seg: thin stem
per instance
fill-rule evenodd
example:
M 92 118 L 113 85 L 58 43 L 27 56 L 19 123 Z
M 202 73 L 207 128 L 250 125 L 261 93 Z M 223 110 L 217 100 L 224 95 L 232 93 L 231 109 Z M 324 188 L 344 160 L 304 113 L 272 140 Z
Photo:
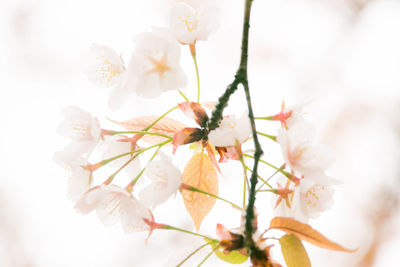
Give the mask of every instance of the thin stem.
M 284 175 L 289 178 L 291 177 L 290 173 L 289 173 L 285 171 L 281 168 L 275 166 L 261 159 L 259 159 L 260 162 L 274 169 L 279 172 L 280 172 Z M 243 156 L 248 157 L 254 159 L 254 156 L 249 155 L 247 154 L 243 154 Z
M 199 103 L 200 99 L 200 82 L 199 71 L 197 62 L 196 53 L 196 48 L 195 44 L 190 44 L 189 47 L 191 53 L 195 68 L 197 80 L 197 103 Z
M 154 158 L 158 153 L 162 146 L 158 146 L 157 150 L 154 153 L 150 159 L 146 164 L 146 165 L 139 173 L 126 187 L 127 190 L 131 189 L 137 182 L 144 172 L 147 166 Z
M 242 154 L 239 159 L 242 165 L 244 174 L 244 178 L 243 193 L 243 209 L 245 208 L 246 204 L 246 194 L 247 188 L 250 188 L 248 180 L 247 171 L 247 167 L 243 159 L 243 158 Z
M 197 233 L 184 229 L 168 225 L 163 225 L 165 226 L 161 229 L 168 230 L 173 230 L 185 233 L 192 235 L 197 236 L 204 238 L 205 238 L 214 242 L 220 242 L 216 239 L 214 239 L 204 235 Z
M 197 267 L 199 267 L 213 254 L 220 246 L 221 245 L 216 245 L 218 246 L 215 246 L 211 252 L 203 259 Z
M 109 136 L 110 135 L 123 134 L 134 134 L 151 135 L 164 137 L 168 139 L 172 139 L 172 137 L 160 133 L 144 131 L 108 131 Z
M 184 93 L 180 90 L 179 91 L 180 95 L 188 102 L 191 102 L 189 100 Z
M 184 263 L 191 257 L 194 255 L 203 248 L 212 243 L 214 242 L 209 242 L 207 243 L 206 243 L 202 245 L 192 252 L 177 265 L 175 266 L 178 267 L 179 267 Z
M 115 160 L 128 155 L 131 155 L 135 152 L 126 152 L 110 158 L 106 159 L 103 160 L 94 164 L 90 165 L 90 168 L 92 172 L 105 165 Z
M 276 170 L 270 177 L 265 180 L 266 183 L 264 183 L 255 191 L 258 192 L 259 192 L 264 185 L 264 184 L 268 183 L 267 185 L 269 185 L 268 181 L 280 171 L 278 170 Z
M 158 146 L 162 146 L 171 142 L 171 140 L 168 140 L 163 142 L 146 148 L 139 150 L 135 151 L 136 154 L 132 157 L 126 162 L 116 171 L 111 175 L 110 175 L 109 179 L 111 179 L 111 180 L 123 169 L 138 156 L 142 153 L 150 149 Z
M 276 136 L 271 135 L 257 131 L 257 134 L 261 135 L 270 139 L 274 141 L 276 141 Z
M 270 116 L 266 117 L 255 117 L 255 119 L 260 120 L 275 120 L 273 116 Z
M 259 190 L 259 192 L 269 192 L 277 194 L 277 192 L 280 192 L 276 189 L 272 189 L 274 188 L 270 189 Z
M 157 119 L 152 123 L 143 129 L 142 131 L 148 131 L 150 129 L 163 118 L 171 112 L 177 108 L 179 107 L 177 106 L 176 106 L 172 108 L 163 114 Z
M 211 193 L 207 192 L 195 187 L 189 185 L 183 184 L 182 188 L 186 190 L 187 190 L 200 193 L 203 194 L 208 195 L 215 198 L 225 202 L 229 204 L 236 209 L 241 210 L 243 209 L 239 207 L 239 206 L 230 201 L 218 196 Z
M 261 180 L 263 183 L 264 184 L 271 188 L 273 187 L 268 183 L 268 181 L 264 179 L 260 176 L 257 174 L 257 178 Z M 250 169 L 247 165 L 246 168 L 251 172 L 252 172 L 251 167 Z

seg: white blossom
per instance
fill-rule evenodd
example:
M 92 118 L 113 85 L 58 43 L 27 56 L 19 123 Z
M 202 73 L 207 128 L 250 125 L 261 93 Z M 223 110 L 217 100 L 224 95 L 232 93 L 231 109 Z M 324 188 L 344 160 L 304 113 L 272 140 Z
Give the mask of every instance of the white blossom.
M 92 174 L 90 170 L 84 167 L 89 165 L 87 161 L 83 157 L 72 161 L 64 156 L 63 152 L 56 152 L 54 155 L 54 160 L 63 167 L 69 171 L 69 179 L 67 192 L 67 196 L 73 201 L 77 201 L 81 195 L 89 189 L 92 182 Z
M 100 145 L 102 152 L 102 158 L 103 160 L 111 158 L 131 151 L 132 146 L 133 145 L 129 142 L 118 141 L 126 138 L 126 136 L 118 135 L 106 135 Z M 139 173 L 141 169 L 140 158 L 138 155 L 134 160 L 129 163 L 123 170 L 129 175 L 129 177 L 133 178 Z M 119 168 L 128 160 L 130 156 L 125 156 L 114 160 L 108 163 L 111 167 Z
M 149 229 L 143 219 L 151 220 L 151 215 L 147 208 L 142 204 L 128 191 L 116 185 L 104 185 L 104 184 L 93 188 L 85 193 L 76 204 L 75 208 L 81 213 L 85 214 L 95 210 L 98 217 L 103 224 L 108 226 L 114 224 L 119 220 L 120 220 L 122 227 L 125 232 L 141 231 Z
M 88 68 L 86 72 L 87 78 L 97 86 L 102 87 L 111 87 L 119 85 L 121 81 L 123 72 L 124 72 L 125 68 L 121 58 L 116 51 L 109 47 L 101 45 L 93 44 L 91 50 L 91 61 Z
M 282 121 L 281 122 L 285 128 L 289 129 L 293 127 L 297 124 L 305 123 L 305 121 L 303 117 L 304 113 L 303 108 L 310 102 L 309 101 L 295 105 L 287 107 L 285 105 L 283 101 L 282 105 L 282 109 L 280 113 L 276 115 L 275 115 L 279 121 L 280 120 Z
M 180 58 L 180 47 L 176 40 L 165 30 L 160 29 L 156 29 L 151 32 L 143 33 L 137 37 L 135 48 L 132 54 L 131 60 L 127 68 L 125 78 L 121 88 L 119 91 L 126 95 L 131 92 L 134 92 L 138 95 L 149 98 L 157 97 L 162 93 L 167 91 L 180 89 L 186 86 L 188 80 L 179 64 Z
M 297 187 L 291 182 L 288 188 L 293 191 L 285 198 L 283 198 L 279 195 L 273 195 L 272 202 L 274 209 L 274 216 L 290 217 L 303 222 L 307 223 L 310 218 L 317 219 L 321 212 L 325 211 L 331 207 L 333 203 L 333 197 L 334 189 L 330 186 L 326 186 L 318 184 L 310 180 L 303 179 Z
M 234 146 L 238 143 L 240 144 L 244 142 L 251 134 L 251 125 L 249 117 L 246 111 L 240 118 L 236 118 L 236 116 L 228 116 L 224 117 L 217 129 L 213 130 L 208 134 L 208 138 L 211 144 L 215 146 L 220 147 Z
M 172 159 L 161 152 L 160 154 L 160 160 L 150 162 L 147 167 L 145 174 L 152 182 L 150 185 L 143 189 L 140 193 L 140 198 L 142 202 L 147 206 L 153 208 L 161 204 L 167 200 L 171 196 L 176 193 L 179 188 L 181 184 L 181 172 L 172 163 Z
M 333 159 L 329 148 L 325 146 L 313 144 L 314 129 L 309 123 L 300 123 L 287 130 L 281 129 L 278 134 L 277 141 L 281 146 L 282 151 L 285 162 L 290 167 L 292 171 L 300 173 L 304 178 L 309 177 L 317 179 L 317 175 L 324 175 L 323 170 L 327 168 L 332 163 Z
M 58 133 L 62 136 L 71 138 L 71 142 L 64 150 L 64 158 L 67 158 L 71 161 L 75 159 L 85 153 L 89 155 L 97 144 L 100 139 L 101 135 L 101 129 L 98 120 L 91 115 L 90 113 L 83 110 L 78 107 L 70 106 L 63 109 L 63 113 L 65 120 L 60 124 L 58 128 Z
M 177 40 L 183 44 L 193 44 L 199 40 L 207 40 L 209 35 L 213 32 L 218 28 L 219 18 L 218 9 L 212 8 L 201 10 L 195 10 L 187 4 L 183 3 L 177 3 L 171 8 L 169 21 L 171 30 Z

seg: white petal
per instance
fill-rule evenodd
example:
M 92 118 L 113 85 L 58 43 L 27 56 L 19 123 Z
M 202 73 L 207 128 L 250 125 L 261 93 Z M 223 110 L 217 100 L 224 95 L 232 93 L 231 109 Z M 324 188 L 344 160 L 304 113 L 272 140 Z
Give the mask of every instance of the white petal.
M 104 141 L 100 145 L 102 152 L 102 160 L 108 159 L 124 153 L 131 152 L 131 142 L 122 142 L 117 140 L 126 138 L 127 136 L 115 135 L 113 136 L 105 136 Z M 134 178 L 141 170 L 140 157 L 138 156 L 125 167 L 124 170 L 130 177 Z M 128 160 L 130 156 L 125 156 L 110 162 L 109 165 L 117 168 L 122 166 Z
M 179 42 L 186 44 L 193 44 L 196 40 L 197 26 L 199 22 L 197 17 L 193 8 L 188 5 L 184 3 L 177 3 L 170 9 L 170 27 L 173 33 Z
M 71 176 L 69 180 L 68 191 L 68 197 L 73 201 L 74 201 L 78 200 L 80 196 L 88 190 L 89 190 L 91 183 L 91 172 L 82 168 L 82 166 L 77 166 L 72 169 Z
M 314 182 L 315 183 L 323 186 L 338 185 L 342 184 L 343 182 L 337 179 L 326 175 L 324 171 L 322 170 L 314 170 L 316 171 L 311 171 L 304 174 L 304 179 L 302 180 L 309 180 Z
M 96 212 L 97 216 L 104 225 L 109 226 L 114 224 L 118 221 L 120 213 L 120 206 L 121 198 L 123 197 L 122 194 L 113 192 L 107 192 L 103 197 L 103 198 L 100 203 L 96 208 Z
M 63 136 L 68 137 L 76 141 L 96 141 L 99 139 L 101 132 L 100 126 L 97 120 L 89 113 L 77 107 L 69 106 L 63 109 L 63 113 L 65 120 L 59 125 L 58 130 L 58 134 Z
M 172 163 L 172 159 L 161 152 L 160 155 L 160 160 L 154 161 L 149 163 L 145 173 L 148 178 L 153 182 L 141 191 L 139 195 L 142 202 L 145 206 L 154 208 L 161 204 L 171 197 L 172 195 L 176 193 L 180 186 L 181 182 L 181 173 Z
M 105 195 L 106 191 L 105 191 L 103 186 L 97 186 L 92 188 L 82 195 L 75 205 L 75 208 L 79 213 L 86 214 L 96 209 L 99 204 L 100 204 L 102 200 Z
M 169 71 L 165 72 L 160 81 L 161 82 L 160 86 L 162 91 L 164 92 L 172 90 L 176 90 L 178 88 L 185 88 L 187 84 L 187 78 L 185 74 L 182 69 L 179 67 L 177 68 L 172 69 Z
M 160 87 L 161 85 L 160 80 L 160 76 L 156 73 L 148 73 L 143 75 L 139 78 L 136 91 L 137 95 L 139 95 L 148 98 L 153 98 L 158 97 L 161 93 L 162 92 Z
M 251 133 L 250 121 L 248 117 L 248 113 L 244 113 L 238 120 L 235 116 L 230 116 L 224 117 L 220 124 L 218 128 L 210 132 L 208 136 L 210 142 L 215 146 L 221 147 L 234 146 L 238 143 L 240 144 L 244 142 L 248 138 Z
M 207 40 L 209 35 L 217 30 L 219 26 L 220 10 L 215 8 L 209 8 L 200 12 L 199 16 L 199 20 L 200 22 L 198 27 L 197 40 Z
M 124 232 L 128 233 L 138 231 L 143 231 L 149 229 L 148 225 L 144 222 L 143 218 L 151 220 L 151 216 L 149 211 L 139 202 L 133 197 L 129 198 L 125 198 L 121 199 L 121 224 Z
M 102 87 L 109 87 L 114 86 L 120 83 L 122 73 L 123 73 L 125 68 L 121 59 L 117 52 L 110 48 L 106 46 L 98 45 L 94 44 L 92 48 L 92 61 L 86 72 L 87 78 L 97 86 Z

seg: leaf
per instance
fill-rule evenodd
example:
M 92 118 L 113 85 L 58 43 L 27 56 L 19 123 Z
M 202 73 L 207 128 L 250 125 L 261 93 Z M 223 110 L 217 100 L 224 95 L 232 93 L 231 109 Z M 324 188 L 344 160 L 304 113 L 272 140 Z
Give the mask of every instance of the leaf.
M 150 132 L 154 132 L 166 135 L 172 137 L 174 136 L 175 132 L 179 131 L 186 127 L 183 123 L 180 122 L 173 119 L 167 118 L 163 118 L 153 126 L 151 127 Z M 134 118 L 124 121 L 120 122 L 111 120 L 113 122 L 123 127 L 129 131 L 141 131 L 148 126 L 158 119 L 160 117 L 154 116 L 142 116 Z M 152 144 L 157 144 L 167 140 L 165 138 L 160 136 L 150 135 L 145 135 L 140 139 Z
M 222 247 L 220 247 L 213 253 L 215 253 L 217 257 L 226 262 L 233 264 L 240 264 L 246 262 L 248 258 L 249 257 L 235 250 L 225 254 Z M 205 239 L 208 243 L 209 241 L 211 246 L 214 250 L 218 245 L 218 243 L 212 241 L 206 238 Z
M 194 155 L 186 165 L 182 175 L 182 183 L 195 187 L 211 194 L 218 195 L 218 176 L 210 160 L 206 154 L 199 152 Z M 193 220 L 197 231 L 199 230 L 201 223 L 206 215 L 210 212 L 216 201 L 216 198 L 200 193 L 187 190 L 183 190 L 181 191 L 185 206 Z
M 214 147 L 209 143 L 208 142 L 205 148 L 211 161 L 218 172 L 221 173 L 221 171 L 217 162 L 216 159 L 215 155 L 216 151 Z
M 208 119 L 208 115 L 200 104 L 195 102 L 184 102 L 180 104 L 178 104 L 179 107 L 185 115 L 195 120 L 198 125 L 202 127 L 206 127 L 207 125 Z
M 287 234 L 280 238 L 279 242 L 281 246 L 281 250 L 284 258 L 287 265 L 287 267 L 311 267 L 311 264 L 309 258 L 305 249 L 301 241 L 295 236 L 291 234 Z
M 319 247 L 331 250 L 349 252 L 354 252 L 357 250 L 353 250 L 345 248 L 340 245 L 329 240 L 323 235 L 317 231 L 313 229 L 310 225 L 302 223 L 298 221 L 291 218 L 283 217 L 276 217 L 271 220 L 270 225 L 270 229 L 277 229 L 289 234 L 293 234 L 300 239 L 308 242 Z
M 173 139 L 172 143 L 173 147 L 173 154 L 176 152 L 177 148 L 181 145 L 187 144 L 199 141 L 200 140 L 204 137 L 204 131 L 200 129 L 196 128 L 185 128 L 175 133 Z

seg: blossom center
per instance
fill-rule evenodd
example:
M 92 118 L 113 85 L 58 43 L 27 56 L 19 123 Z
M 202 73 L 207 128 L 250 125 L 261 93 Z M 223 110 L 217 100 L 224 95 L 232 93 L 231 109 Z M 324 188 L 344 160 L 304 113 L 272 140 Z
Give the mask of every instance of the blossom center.
M 293 153 L 288 152 L 288 159 L 291 165 L 296 165 L 298 160 L 301 159 L 301 158 L 306 150 L 307 150 L 307 147 L 301 147 L 301 148 L 294 150 Z
M 99 78 L 107 83 L 109 83 L 117 77 L 121 73 L 119 69 L 113 64 L 112 64 L 110 60 L 103 56 L 97 58 L 102 61 L 102 63 L 96 70 L 95 68 L 95 72 L 99 74 Z
M 303 194 L 303 196 L 305 199 L 305 203 L 309 206 L 313 207 L 317 207 L 320 200 L 325 191 L 326 187 L 324 186 L 323 186 L 316 185 L 312 187 Z
M 187 30 L 187 31 L 191 32 L 197 28 L 197 24 L 198 22 L 196 18 L 191 17 L 188 15 L 185 17 L 179 16 L 179 19 L 183 25 L 184 25 Z
M 170 70 L 170 68 L 167 64 L 167 61 L 165 56 L 164 56 L 160 58 L 162 59 L 156 59 L 152 57 L 149 57 L 149 59 L 153 66 L 149 71 L 151 73 L 158 73 L 161 77 L 165 72 Z
M 70 128 L 72 131 L 74 136 L 79 138 L 82 139 L 88 140 L 92 139 L 92 136 L 89 127 L 86 126 L 78 123 L 70 123 Z

